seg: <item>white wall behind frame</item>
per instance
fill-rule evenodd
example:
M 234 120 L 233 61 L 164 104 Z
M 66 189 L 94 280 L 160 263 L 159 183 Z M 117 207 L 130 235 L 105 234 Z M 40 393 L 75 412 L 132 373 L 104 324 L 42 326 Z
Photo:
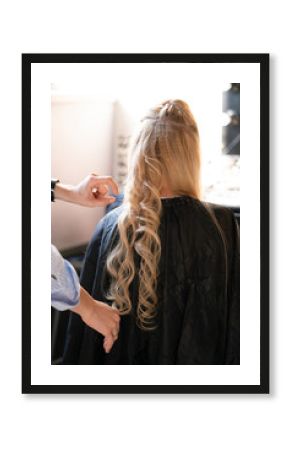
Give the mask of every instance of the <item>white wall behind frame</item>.
M 4 192 L 11 184 L 12 174 L 17 175 L 12 187 L 13 204 L 9 195 L 2 195 L 3 222 L 1 227 L 3 275 L 2 299 L 9 301 L 10 321 L 7 315 L 1 324 L 1 356 L 3 363 L 1 374 L 1 406 L 3 411 L 1 439 L 2 447 L 38 449 L 40 442 L 43 450 L 50 450 L 56 446 L 73 450 L 86 449 L 95 446 L 111 449 L 133 449 L 148 450 L 148 441 L 153 442 L 155 448 L 182 449 L 192 445 L 200 449 L 233 450 L 257 449 L 270 450 L 280 445 L 289 447 L 289 432 L 290 368 L 289 351 L 290 331 L 289 326 L 290 304 L 288 300 L 289 276 L 290 217 L 287 213 L 289 198 L 289 117 L 287 99 L 290 95 L 289 34 L 288 2 L 282 1 L 260 3 L 246 0 L 236 7 L 229 0 L 194 2 L 183 0 L 178 2 L 149 0 L 144 4 L 130 0 L 101 2 L 85 1 L 80 4 L 56 1 L 40 2 L 29 0 L 3 3 L 1 12 L 2 22 L 1 28 L 3 69 L 0 74 L 2 90 L 0 115 L 2 120 L 1 138 L 5 156 L 2 173 Z M 119 396 L 65 395 L 21 395 L 21 314 L 20 301 L 21 293 L 20 218 L 21 204 L 21 52 L 90 52 L 95 53 L 104 52 L 271 52 L 271 58 L 271 231 L 271 297 L 271 395 L 178 395 Z M 147 432 L 140 432 L 141 424 L 148 424 Z M 9 212 L 9 220 L 4 220 L 4 211 Z

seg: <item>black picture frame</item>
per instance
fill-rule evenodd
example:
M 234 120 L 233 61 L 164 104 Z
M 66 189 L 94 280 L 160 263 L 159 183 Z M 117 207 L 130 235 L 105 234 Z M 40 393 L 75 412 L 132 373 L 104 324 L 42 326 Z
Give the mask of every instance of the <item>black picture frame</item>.
M 249 53 L 199 54 L 180 54 L 22 54 L 22 393 L 47 393 L 122 394 L 128 393 L 153 394 L 208 394 L 212 393 L 223 394 L 229 393 L 246 394 L 269 393 L 269 66 L 270 54 Z M 169 62 L 178 63 L 255 63 L 260 65 L 260 250 L 260 384 L 256 385 L 122 385 L 31 385 L 31 378 L 31 64 L 36 63 L 111 63 L 121 63 L 165 63 Z

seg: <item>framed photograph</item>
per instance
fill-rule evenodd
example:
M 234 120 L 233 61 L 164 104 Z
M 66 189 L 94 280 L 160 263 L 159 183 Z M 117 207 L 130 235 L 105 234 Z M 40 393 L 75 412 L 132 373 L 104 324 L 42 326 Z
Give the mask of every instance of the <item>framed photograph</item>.
M 22 393 L 183 393 L 269 393 L 269 54 L 22 54 Z M 63 276 L 53 265 L 52 252 L 71 274 Z M 53 287 L 56 282 L 63 283 L 61 295 Z M 96 203 L 88 204 L 83 198 L 88 193 Z M 87 315 L 83 308 L 88 304 L 93 306 Z M 112 316 L 117 324 L 113 331 Z

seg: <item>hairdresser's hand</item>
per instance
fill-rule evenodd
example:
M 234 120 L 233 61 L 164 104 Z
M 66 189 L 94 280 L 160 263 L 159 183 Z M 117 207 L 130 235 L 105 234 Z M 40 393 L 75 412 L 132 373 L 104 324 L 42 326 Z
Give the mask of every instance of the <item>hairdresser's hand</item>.
M 119 314 L 116 310 L 102 302 L 94 300 L 84 288 L 80 287 L 80 304 L 72 309 L 72 311 L 80 315 L 83 321 L 89 326 L 104 336 L 104 341 L 103 346 L 107 354 L 111 349 L 118 337 L 120 318 Z
M 115 201 L 115 197 L 108 195 L 109 187 L 116 196 L 119 193 L 118 186 L 111 176 L 98 176 L 94 174 L 91 174 L 84 179 L 76 186 L 65 185 L 61 183 L 57 183 L 54 190 L 55 198 L 65 201 L 89 207 L 103 206 L 107 206 Z

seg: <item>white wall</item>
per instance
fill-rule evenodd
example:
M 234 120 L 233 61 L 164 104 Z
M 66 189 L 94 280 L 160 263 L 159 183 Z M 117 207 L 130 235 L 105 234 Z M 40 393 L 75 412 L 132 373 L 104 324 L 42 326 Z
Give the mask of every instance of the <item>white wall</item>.
M 74 184 L 80 181 L 84 177 L 92 172 L 108 175 L 112 174 L 112 131 L 113 109 L 112 102 L 94 98 L 59 96 L 52 96 L 52 164 L 51 171 L 53 177 L 60 179 L 63 183 Z M 52 241 L 60 250 L 84 244 L 90 239 L 95 225 L 103 215 L 104 208 L 87 208 L 59 201 L 52 204 Z

